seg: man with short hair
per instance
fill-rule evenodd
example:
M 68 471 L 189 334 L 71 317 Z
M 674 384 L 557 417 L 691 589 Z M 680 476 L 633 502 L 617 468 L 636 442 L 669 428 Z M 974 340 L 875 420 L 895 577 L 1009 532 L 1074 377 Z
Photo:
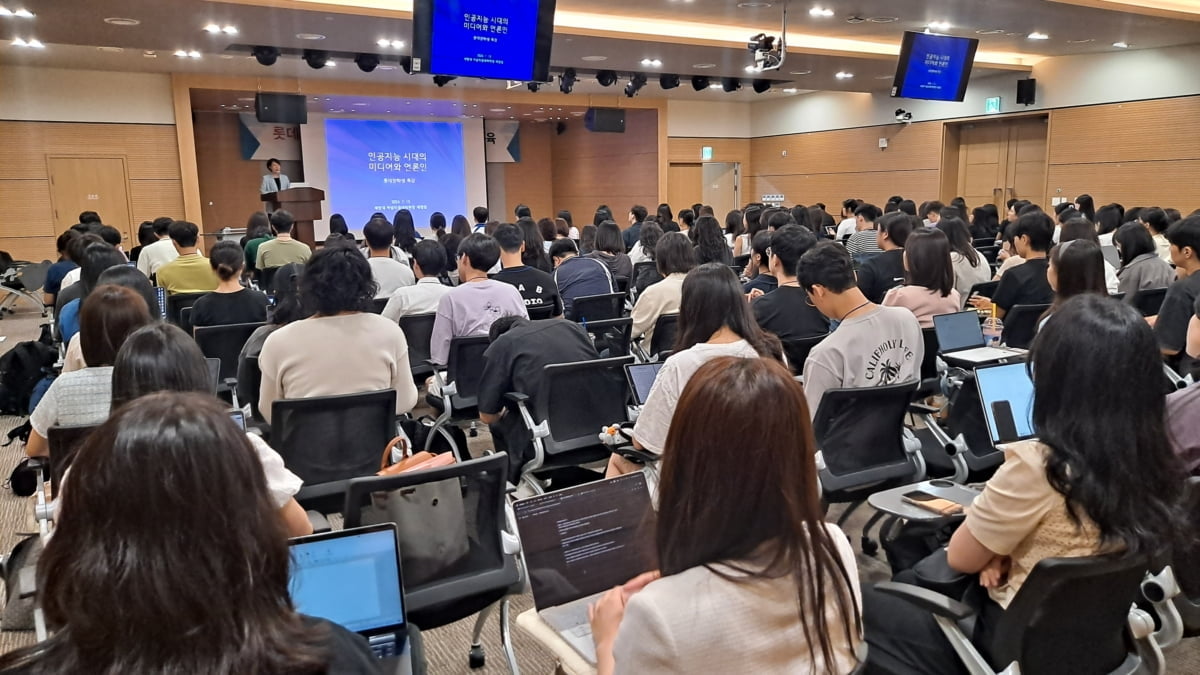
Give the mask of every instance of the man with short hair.
M 679 227 L 680 232 L 687 234 L 693 225 L 695 221 L 696 216 L 694 211 L 690 209 L 684 209 L 677 214 Z
M 1153 318 L 1155 333 L 1164 357 L 1180 357 L 1179 372 L 1185 374 L 1189 372 L 1193 359 L 1187 355 L 1184 349 L 1187 343 L 1188 327 L 1195 313 L 1195 308 L 1200 297 L 1200 216 L 1191 216 L 1174 224 L 1167 230 L 1171 259 L 1176 268 L 1177 279 L 1168 289 L 1157 316 Z
M 852 235 L 856 230 L 857 223 L 855 216 L 856 211 L 863 201 L 855 199 L 845 199 L 842 204 L 842 210 L 841 215 L 843 219 L 838 226 L 836 233 L 836 238 L 839 242 Z
M 968 300 L 977 309 L 988 309 L 995 304 L 997 318 L 1003 318 L 1014 305 L 1051 304 L 1055 293 L 1050 286 L 1046 274 L 1049 262 L 1047 256 L 1052 243 L 1053 223 L 1047 214 L 1038 210 L 1021 216 L 1017 222 L 1009 225 L 1015 251 L 1025 262 L 1011 268 L 1003 274 L 992 298 L 975 295 Z
M 925 213 L 922 216 L 925 227 L 935 227 L 940 220 L 942 210 L 946 207 L 942 202 L 935 200 L 925 204 L 924 209 Z
M 473 230 L 475 232 L 485 232 L 487 225 L 489 216 L 489 212 L 487 208 L 482 206 L 478 206 L 473 209 L 473 215 L 475 222 Z
M 497 227 L 493 235 L 500 248 L 500 270 L 491 274 L 491 278 L 514 286 L 521 295 L 527 310 L 531 315 L 536 314 L 540 316 L 548 310 L 551 317 L 561 317 L 563 310 L 563 304 L 553 277 L 544 271 L 525 265 L 522 260 L 522 255 L 525 250 L 525 241 L 521 229 L 515 225 L 506 223 Z
M 852 257 L 863 255 L 873 255 L 882 253 L 882 249 L 879 247 L 875 230 L 876 222 L 881 215 L 879 210 L 875 205 L 863 203 L 856 208 L 854 214 L 856 226 L 856 230 L 845 242 L 845 247 Z
M 624 243 L 626 251 L 631 250 L 636 243 L 640 240 L 640 233 L 643 223 L 646 221 L 648 214 L 646 207 L 639 205 L 634 205 L 630 210 L 628 217 L 628 221 L 629 227 L 622 232 L 622 239 Z
M 532 219 L 532 213 L 530 207 L 523 204 L 519 204 L 514 210 L 514 213 L 517 220 L 524 218 L 528 218 Z
M 808 296 L 800 286 L 796 275 L 799 262 L 803 255 L 817 244 L 818 240 L 809 229 L 790 224 L 774 232 L 770 241 L 769 269 L 778 282 L 778 287 L 769 293 L 751 292 L 752 310 L 760 327 L 785 341 L 822 335 L 829 333 L 829 321 L 808 300 Z M 792 364 L 798 368 L 803 364 Z
M 282 266 L 290 263 L 305 264 L 312 255 L 312 250 L 305 243 L 295 240 L 292 236 L 294 221 L 293 216 L 285 210 L 278 210 L 270 215 L 271 230 L 276 234 L 275 239 L 263 242 L 259 247 L 257 252 L 255 266 L 259 270 L 265 270 Z
M 393 226 L 384 218 L 372 218 L 364 228 L 363 235 L 368 247 L 367 261 L 371 269 L 373 278 L 378 286 L 375 298 L 390 298 L 398 289 L 415 284 L 416 280 L 413 272 L 409 266 L 394 259 L 391 254 L 394 231 Z
M 594 360 L 600 358 L 588 334 L 578 324 L 568 321 L 531 321 L 525 317 L 504 316 L 492 323 L 489 334 L 491 344 L 486 351 L 478 392 L 478 408 L 481 420 L 489 425 L 497 450 L 510 455 L 508 481 L 515 484 L 519 480 L 522 466 L 533 457 L 532 435 L 522 420 L 516 405 L 506 401 L 505 394 L 517 392 L 530 397 L 529 411 L 533 415 L 535 402 L 545 395 L 544 369 L 546 365 Z
M 438 278 L 446 269 L 447 264 L 445 247 L 440 243 L 429 238 L 415 243 L 412 254 L 412 271 L 416 278 L 415 284 L 399 288 L 391 295 L 381 315 L 393 321 L 397 321 L 404 316 L 435 313 L 443 296 L 451 291 L 451 287 L 442 284 Z
M 122 242 L 122 233 L 114 227 L 100 224 L 99 222 L 90 223 L 95 229 L 95 233 L 102 240 L 118 251 L 128 259 L 128 256 L 121 246 Z M 73 285 L 81 279 L 82 267 L 78 267 L 69 271 L 62 279 L 60 284 L 60 288 L 65 288 Z
M 506 315 L 528 316 L 524 302 L 515 288 L 506 283 L 490 279 L 486 272 L 499 261 L 500 248 L 492 237 L 479 233 L 472 233 L 459 244 L 457 262 L 460 284 L 440 299 L 431 339 L 431 360 L 439 365 L 448 363 L 451 338 L 486 335 L 495 320 Z
M 751 243 L 752 251 L 751 263 L 757 268 L 757 274 L 743 286 L 743 292 L 747 294 L 753 294 L 756 289 L 761 294 L 772 293 L 778 286 L 778 280 L 770 270 L 771 244 L 773 233 L 768 231 L 761 231 L 756 233 Z M 751 300 L 758 295 L 752 295 Z
M 1171 251 L 1171 243 L 1166 235 L 1171 223 L 1165 211 L 1158 207 L 1148 207 L 1139 213 L 1138 219 L 1151 235 L 1156 245 L 1158 256 L 1168 262 L 1173 262 L 1173 255 Z
M 564 313 L 567 318 L 574 319 L 573 303 L 576 298 L 597 295 L 608 294 L 616 292 L 612 276 L 607 266 L 597 259 L 580 256 L 574 242 L 568 239 L 558 239 L 552 243 L 549 253 L 555 269 L 553 276 L 564 306 Z
M 88 210 L 80 213 L 78 219 L 78 223 L 87 225 L 88 224 L 94 224 L 98 225 L 102 224 L 102 220 L 98 213 L 94 211 Z
M 148 277 L 156 274 L 159 268 L 177 258 L 178 253 L 169 236 L 168 231 L 173 219 L 166 217 L 160 217 L 153 220 L 153 229 L 158 240 L 143 247 L 137 262 L 138 269 Z
M 840 322 L 836 330 L 812 349 L 803 369 L 804 389 L 811 416 L 815 416 L 824 393 L 830 389 L 884 386 L 913 381 L 919 378 L 924 352 L 924 344 L 920 325 L 913 313 L 906 308 L 881 306 L 868 299 L 856 284 L 852 260 L 844 248 L 833 242 L 819 242 L 801 257 L 797 270 L 799 284 L 819 311 L 831 320 Z
M 876 243 L 882 252 L 866 261 L 861 266 L 858 273 L 858 285 L 868 300 L 873 303 L 881 303 L 887 291 L 894 287 L 902 284 L 904 280 L 904 255 L 903 248 L 913 228 L 912 218 L 902 212 L 884 215 L 876 224 Z
M 715 213 L 714 208 L 710 205 L 704 205 L 699 209 L 697 217 L 708 216 L 715 217 Z
M 776 209 L 768 216 L 766 221 L 769 231 L 774 232 L 789 225 L 797 225 L 796 221 L 789 211 L 784 209 Z
M 185 221 L 173 221 L 169 227 L 168 234 L 178 253 L 177 258 L 159 268 L 156 274 L 157 286 L 164 288 L 169 295 L 185 293 L 201 293 L 216 290 L 219 281 L 207 258 L 202 255 L 197 248 L 199 229 L 195 224 Z

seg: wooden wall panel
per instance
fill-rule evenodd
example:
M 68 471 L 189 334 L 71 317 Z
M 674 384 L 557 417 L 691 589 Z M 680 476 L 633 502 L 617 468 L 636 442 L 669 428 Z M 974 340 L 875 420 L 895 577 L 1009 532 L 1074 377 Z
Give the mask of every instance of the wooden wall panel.
M 168 180 L 130 180 L 130 197 L 133 208 L 133 220 L 135 230 L 132 235 L 136 237 L 136 225 L 144 221 L 149 221 L 165 216 L 180 219 L 184 218 L 181 181 L 177 178 Z
M 512 222 L 516 205 L 524 204 L 530 207 L 535 219 L 554 216 L 557 211 L 554 198 L 552 146 L 555 135 L 555 125 L 551 123 L 522 122 L 520 126 L 521 162 L 504 164 L 505 203 L 507 207 L 507 214 L 493 214 L 492 218 L 505 222 Z
M 626 227 L 625 211 L 632 205 L 641 204 L 653 211 L 659 202 L 657 110 L 626 110 L 626 133 L 620 134 L 587 132 L 581 125 L 572 125 L 566 133 L 552 139 L 553 193 L 556 208 L 571 210 L 577 226 L 589 223 L 596 207 L 606 203 L 613 211 L 620 226 Z
M 1051 165 L 1047 174 L 1052 196 L 1061 188 L 1061 194 L 1069 198 L 1085 193 L 1092 195 L 1098 205 L 1114 202 L 1120 203 L 1128 207 L 1138 205 L 1153 205 L 1177 208 L 1186 214 L 1200 207 L 1200 159 L 1089 164 Z
M 243 160 L 241 156 L 238 115 L 226 113 L 194 113 L 193 119 L 203 231 L 214 232 L 226 227 L 244 227 L 250 214 L 263 208 L 257 189 L 264 171 L 263 162 Z M 293 181 L 301 180 L 289 174 Z M 361 227 L 362 224 L 354 224 L 350 227 Z
M 1116 162 L 1200 159 L 1200 97 L 1187 97 L 1054 110 L 1049 158 L 1050 165 Z
M 45 179 L 32 179 L 30 180 L 0 180 L 0 237 L 55 237 L 49 182 Z
M 720 162 L 733 162 L 742 164 L 743 171 L 749 166 L 751 160 L 750 139 L 701 138 L 685 137 L 670 137 L 668 141 L 668 162 L 672 164 L 691 164 L 703 161 Z M 713 148 L 713 157 L 709 160 L 702 160 L 702 148 L 707 146 Z
M 926 122 L 909 125 L 895 125 L 752 139 L 750 175 L 780 175 L 874 171 L 895 171 L 939 168 L 942 154 L 942 122 Z M 879 138 L 887 138 L 890 146 L 885 150 L 879 149 Z

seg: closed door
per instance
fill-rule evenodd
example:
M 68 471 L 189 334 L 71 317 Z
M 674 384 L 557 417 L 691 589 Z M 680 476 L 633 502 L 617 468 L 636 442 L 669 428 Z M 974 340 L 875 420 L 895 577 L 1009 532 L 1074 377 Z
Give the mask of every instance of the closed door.
M 1029 200 L 1039 204 L 1044 201 L 1046 183 L 1047 117 L 1036 117 L 1004 121 L 963 124 L 959 131 L 959 173 L 957 191 L 970 205 L 992 203 L 1003 213 L 1007 200 L 1016 198 Z
M 1007 182 L 1005 186 L 1006 199 L 1025 199 L 1049 209 L 1046 196 L 1048 118 L 1040 117 L 1016 120 L 1011 123 L 1009 136 Z
M 77 223 L 79 214 L 84 211 L 94 211 L 99 214 L 104 224 L 116 227 L 128 242 L 133 233 L 125 161 L 123 157 L 47 157 L 56 230 L 61 231 Z
M 667 201 L 675 213 L 689 207 L 695 203 L 701 202 L 703 198 L 703 182 L 704 178 L 701 164 L 670 164 L 668 171 L 668 196 Z
M 739 163 L 705 163 L 703 167 L 703 203 L 712 206 L 719 219 L 723 224 L 724 215 L 730 211 L 738 208 L 738 193 Z

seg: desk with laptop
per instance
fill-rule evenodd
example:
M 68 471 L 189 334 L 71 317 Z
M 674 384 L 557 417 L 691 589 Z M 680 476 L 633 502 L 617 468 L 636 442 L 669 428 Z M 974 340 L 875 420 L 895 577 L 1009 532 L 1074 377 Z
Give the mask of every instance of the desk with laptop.
M 1027 354 L 1026 350 L 1004 347 L 988 346 L 982 331 L 978 313 L 974 309 L 956 313 L 934 316 L 933 320 L 936 335 L 938 339 L 939 353 L 948 365 L 969 369 L 983 364 L 1006 362 L 1019 359 L 1023 360 Z

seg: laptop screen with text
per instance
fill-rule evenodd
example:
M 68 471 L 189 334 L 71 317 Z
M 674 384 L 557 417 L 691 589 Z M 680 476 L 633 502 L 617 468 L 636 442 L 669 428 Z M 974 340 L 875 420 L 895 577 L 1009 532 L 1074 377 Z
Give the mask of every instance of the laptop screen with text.
M 346 530 L 310 540 L 306 538 L 293 541 L 290 547 L 292 560 L 289 590 L 297 611 L 307 615 L 326 619 L 354 632 L 365 632 L 403 626 L 405 622 L 395 529 L 389 527 L 380 529 Z

